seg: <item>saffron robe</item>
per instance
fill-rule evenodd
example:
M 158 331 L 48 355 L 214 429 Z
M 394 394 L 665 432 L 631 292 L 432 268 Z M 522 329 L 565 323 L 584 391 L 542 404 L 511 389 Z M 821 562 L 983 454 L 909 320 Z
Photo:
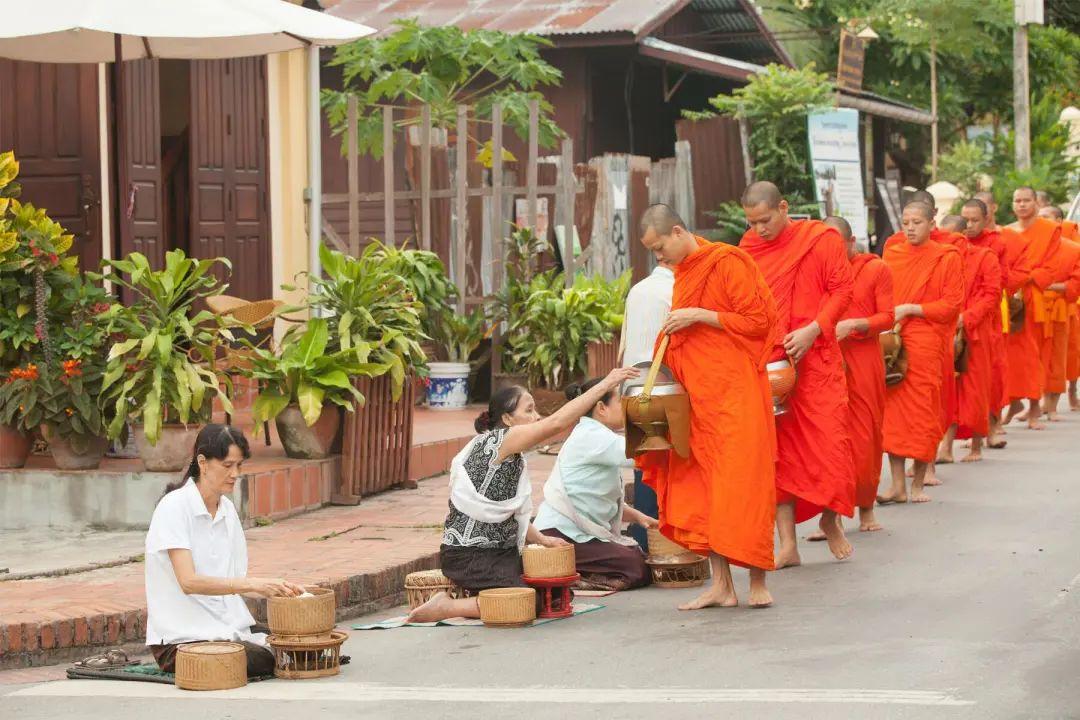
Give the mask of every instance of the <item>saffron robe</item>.
M 876 498 L 882 466 L 882 427 L 885 399 L 885 376 L 879 334 L 894 325 L 892 277 L 888 266 L 874 254 L 859 254 L 851 259 L 854 278 L 853 299 L 843 319 L 867 319 L 869 329 L 864 333 L 853 333 L 840 343 L 844 360 L 849 402 L 849 430 L 853 447 L 856 483 L 856 505 L 863 508 L 872 507 Z
M 1074 307 L 1080 293 L 1080 244 L 1062 239 L 1057 251 L 1049 258 L 1053 275 L 1052 283 L 1065 283 L 1065 292 L 1047 290 L 1042 294 L 1045 318 L 1042 324 L 1043 332 L 1040 349 L 1045 380 L 1044 392 L 1058 394 L 1065 392 L 1067 385 L 1068 340 L 1070 324 L 1070 307 Z
M 1018 332 L 1010 332 L 1007 338 L 1008 364 L 1007 391 L 1010 400 L 1036 400 L 1042 397 L 1046 380 L 1042 357 L 1043 322 L 1046 318 L 1046 307 L 1043 292 L 1053 281 L 1054 274 L 1051 262 L 1060 245 L 1061 225 L 1042 218 L 1036 218 L 1026 230 L 1020 231 L 1010 227 L 1003 228 L 1002 235 L 1008 242 L 1018 235 L 1023 243 L 1024 252 L 1030 271 L 1021 288 L 1025 305 L 1025 317 L 1023 329 Z
M 853 515 L 855 488 L 854 456 L 848 428 L 849 409 L 842 354 L 835 336 L 835 326 L 851 302 L 853 290 L 852 272 L 840 234 L 834 229 L 817 220 L 792 221 L 775 239 L 766 242 L 753 229 L 744 235 L 739 246 L 748 252 L 761 269 L 777 302 L 779 332 L 769 360 L 774 361 L 787 358 L 783 343 L 785 335 L 816 320 L 822 331 L 796 367 L 796 384 L 788 400 L 788 411 L 776 418 L 777 446 L 777 503 L 794 502 L 796 523 L 808 520 L 827 508 L 849 517 Z
M 921 305 L 924 317 L 905 317 L 901 327 L 901 338 L 907 353 L 908 369 L 902 382 L 887 389 L 883 428 L 883 449 L 890 454 L 926 462 L 934 461 L 939 440 L 943 434 L 941 404 L 943 358 L 953 339 L 952 330 L 963 305 L 964 297 L 962 262 L 958 251 L 949 244 L 929 241 L 917 247 L 906 242 L 889 247 L 883 259 L 893 272 L 894 298 L 896 305 L 915 303 Z
M 957 424 L 959 437 L 977 436 L 984 437 L 989 433 L 989 417 L 991 405 L 994 336 L 999 335 L 994 324 L 995 318 L 1000 326 L 1000 305 L 1002 294 L 1002 275 L 996 255 L 991 249 L 972 244 L 966 236 L 954 234 L 950 243 L 960 251 L 963 265 L 965 296 L 964 307 L 961 314 L 968 358 L 966 371 L 957 375 L 955 386 L 955 398 L 950 400 L 946 426 Z
M 722 329 L 699 323 L 671 335 L 664 361 L 688 393 L 691 404 L 689 442 L 692 456 L 685 460 L 672 451 L 648 452 L 637 459 L 646 483 L 656 489 L 661 533 L 675 542 L 701 554 L 713 551 L 739 566 L 772 569 L 775 514 L 775 434 L 769 383 L 764 368 L 775 339 L 777 319 L 776 304 L 761 272 L 746 253 L 734 247 L 697 238 L 699 248 L 676 266 L 672 309 L 703 308 L 716 312 Z

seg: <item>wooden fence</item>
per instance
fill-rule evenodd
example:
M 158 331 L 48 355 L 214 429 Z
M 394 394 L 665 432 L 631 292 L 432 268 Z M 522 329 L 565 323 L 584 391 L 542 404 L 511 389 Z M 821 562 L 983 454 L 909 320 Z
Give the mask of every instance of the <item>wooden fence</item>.
M 343 434 L 341 480 L 332 500 L 338 504 L 356 504 L 362 497 L 407 483 L 409 475 L 408 462 L 412 443 L 414 384 L 410 381 L 406 382 L 400 399 L 393 403 L 391 391 L 392 380 L 388 374 L 375 378 L 357 378 L 354 385 L 365 397 L 366 403 L 351 413 L 346 413 Z

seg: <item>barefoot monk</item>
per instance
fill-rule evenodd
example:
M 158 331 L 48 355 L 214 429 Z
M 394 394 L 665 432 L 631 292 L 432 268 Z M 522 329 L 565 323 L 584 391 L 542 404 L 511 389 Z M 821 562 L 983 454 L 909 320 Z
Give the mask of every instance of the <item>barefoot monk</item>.
M 1040 208 L 1038 216 L 1056 223 L 1062 228 L 1062 238 L 1059 249 L 1052 256 L 1053 281 L 1043 294 L 1046 316 L 1041 351 L 1045 380 L 1044 395 L 1042 408 L 1049 420 L 1056 421 L 1058 404 L 1067 387 L 1070 322 L 1070 316 L 1075 315 L 1077 299 L 1080 295 L 1080 245 L 1065 238 L 1062 211 L 1058 207 L 1052 205 Z
M 773 524 L 775 516 L 775 437 L 768 380 L 764 368 L 776 333 L 776 305 L 760 271 L 746 253 L 725 244 L 713 244 L 691 234 L 677 214 L 665 204 L 648 207 L 641 220 L 642 243 L 658 259 L 676 268 L 671 311 L 662 331 L 670 336 L 665 362 L 690 396 L 690 458 L 684 459 L 670 451 L 645 453 L 639 460 L 647 481 L 657 492 L 661 533 L 683 546 L 710 557 L 713 583 L 698 599 L 680 608 L 685 610 L 738 605 L 729 564 L 749 568 L 751 607 L 766 607 L 773 602 L 766 587 L 765 572 L 773 567 Z
M 916 503 L 930 500 L 923 490 L 927 466 L 935 457 L 938 442 L 943 433 L 941 407 L 942 365 L 964 297 L 962 262 L 957 250 L 949 244 L 929 241 L 933 224 L 933 208 L 923 203 L 914 202 L 904 208 L 902 220 L 906 241 L 888 249 L 883 257 L 893 274 L 896 321 L 901 322 L 901 337 L 908 363 L 906 375 L 899 383 L 887 389 L 883 429 L 883 448 L 889 454 L 892 489 L 878 499 L 881 504 L 909 501 L 903 466 L 906 459 L 914 459 L 914 474 L 910 499 Z
M 836 515 L 852 516 L 855 497 L 855 473 L 849 429 L 849 409 L 843 359 L 836 336 L 836 326 L 850 304 L 853 292 L 852 270 L 839 232 L 817 220 L 791 221 L 787 204 L 774 184 L 758 181 L 747 188 L 740 200 L 750 228 L 739 244 L 756 260 L 777 300 L 779 332 L 769 358 L 771 362 L 789 359 L 798 374 L 785 413 L 777 417 L 777 525 L 779 536 L 777 568 L 800 564 L 795 528 L 796 524 L 820 515 L 819 527 L 836 559 L 845 559 L 853 552 Z

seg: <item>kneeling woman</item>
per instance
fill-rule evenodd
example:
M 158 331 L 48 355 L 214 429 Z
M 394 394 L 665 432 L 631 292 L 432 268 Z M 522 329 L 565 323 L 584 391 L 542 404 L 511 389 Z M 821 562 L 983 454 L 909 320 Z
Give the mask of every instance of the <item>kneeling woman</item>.
M 654 528 L 658 525 L 656 520 L 625 504 L 621 468 L 633 466 L 633 461 L 625 459 L 625 439 L 615 432 L 624 428 L 624 418 L 619 397 L 615 389 L 610 389 L 598 400 L 580 420 L 562 447 L 544 489 L 544 501 L 533 524 L 546 535 L 563 539 L 574 543 L 578 573 L 583 577 L 578 586 L 583 589 L 624 590 L 647 585 L 651 577 L 644 555 L 634 539 L 621 535 L 622 522 L 630 522 Z M 601 379 L 593 379 L 581 386 L 573 385 L 566 390 L 568 399 L 574 399 L 597 387 Z
M 247 546 L 240 520 L 229 495 L 240 476 L 242 463 L 251 456 L 248 443 L 240 429 L 213 423 L 205 427 L 197 437 L 190 466 L 181 482 L 170 484 L 155 509 L 145 543 L 145 582 L 148 612 L 146 642 L 162 671 L 174 672 L 178 645 L 203 641 L 237 641 L 246 647 L 248 677 L 272 674 L 275 660 L 266 642 L 266 635 L 254 627 L 254 620 L 239 593 L 250 593 L 263 596 L 296 596 L 304 589 L 281 579 L 247 578 Z
M 478 418 L 475 425 L 478 435 L 452 460 L 449 507 L 440 554 L 442 572 L 448 579 L 474 596 L 481 590 L 505 587 L 524 587 L 520 552 L 526 542 L 552 547 L 566 544 L 565 540 L 544 535 L 530 522 L 532 508 L 530 480 L 523 453 L 569 429 L 605 395 L 625 380 L 639 375 L 635 369 L 617 369 L 589 390 L 550 416 L 541 418 L 531 395 L 519 385 L 505 388 L 493 394 L 487 411 Z M 451 599 L 446 593 L 440 593 L 410 613 L 410 622 L 432 622 L 453 617 L 479 618 L 477 597 Z

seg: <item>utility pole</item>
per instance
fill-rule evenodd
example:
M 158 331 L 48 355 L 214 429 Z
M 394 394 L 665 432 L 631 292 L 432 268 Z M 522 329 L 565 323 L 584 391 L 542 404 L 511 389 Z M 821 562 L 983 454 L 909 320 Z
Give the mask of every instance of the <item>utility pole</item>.
M 1029 170 L 1031 166 L 1030 131 L 1030 91 L 1028 61 L 1028 24 L 1044 24 L 1044 0 L 1014 0 L 1014 15 L 1015 19 L 1013 56 L 1014 68 L 1014 115 L 1015 165 L 1018 170 Z

